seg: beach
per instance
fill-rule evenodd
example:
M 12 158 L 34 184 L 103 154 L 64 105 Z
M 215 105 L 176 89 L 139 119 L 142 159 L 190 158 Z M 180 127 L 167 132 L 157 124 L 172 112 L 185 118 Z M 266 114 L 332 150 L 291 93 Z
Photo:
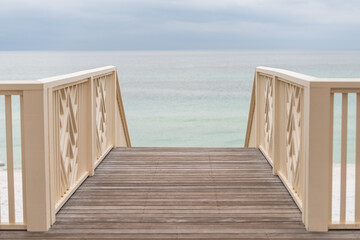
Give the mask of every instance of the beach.
M 0 167 L 0 195 L 1 219 L 1 223 L 8 222 L 8 202 L 7 173 L 4 169 L 2 171 Z M 14 171 L 15 198 L 15 214 L 16 222 L 22 222 L 23 210 L 22 205 L 22 179 L 21 170 L 18 169 Z

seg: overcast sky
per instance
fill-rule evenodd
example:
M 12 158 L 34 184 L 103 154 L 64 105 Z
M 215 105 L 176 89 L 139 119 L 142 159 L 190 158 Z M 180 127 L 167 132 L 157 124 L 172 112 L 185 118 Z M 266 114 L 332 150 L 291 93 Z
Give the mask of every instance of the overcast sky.
M 360 49 L 360 0 L 96 0 L 63 0 L 59 1 L 47 0 L 0 0 L 0 50 L 148 50 L 243 49 Z

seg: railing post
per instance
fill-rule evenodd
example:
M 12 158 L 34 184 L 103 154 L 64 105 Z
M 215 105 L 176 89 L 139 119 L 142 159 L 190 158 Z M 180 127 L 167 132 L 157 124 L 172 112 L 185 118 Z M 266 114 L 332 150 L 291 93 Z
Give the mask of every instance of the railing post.
M 39 90 L 35 90 L 23 91 L 22 105 L 23 117 L 22 122 L 23 140 L 24 146 L 22 146 L 26 164 L 25 174 L 26 182 L 26 200 L 25 205 L 27 220 L 27 231 L 47 231 L 50 226 L 50 186 L 49 175 L 48 130 L 47 97 L 43 89 Z
M 272 147 L 273 147 L 272 151 L 273 157 L 273 174 L 278 176 L 278 172 L 280 167 L 280 162 L 281 152 L 279 148 L 281 141 L 280 128 L 285 124 L 281 120 L 283 116 L 281 111 L 282 109 L 280 106 L 281 103 L 284 102 L 284 99 L 281 99 L 280 84 L 278 80 L 277 82 L 276 76 L 273 76 L 273 99 L 274 97 L 273 105 L 274 103 L 273 110 L 273 134 L 272 132 L 273 143 Z
M 110 104 L 109 103 L 110 109 L 110 124 L 109 124 L 112 130 L 109 134 L 111 136 L 109 136 L 111 143 L 115 148 L 116 144 L 116 136 L 117 132 L 116 121 L 116 110 L 117 105 L 116 92 L 116 71 L 113 71 L 111 77 L 110 83 L 108 83 L 110 87 L 109 86 L 109 90 L 111 90 L 109 98 Z
M 311 87 L 311 84 L 310 87 L 305 89 L 305 125 L 304 123 L 306 138 L 305 145 L 305 190 L 304 217 L 306 229 L 309 231 L 328 231 L 328 218 L 330 182 L 329 175 L 330 159 L 332 148 L 330 142 L 333 136 L 330 136 L 331 120 L 331 97 L 330 88 L 326 87 Z
M 94 87 L 94 79 L 92 75 L 89 80 L 90 82 L 89 88 L 90 92 L 90 131 L 91 147 L 91 151 L 89 161 L 90 161 L 89 166 L 90 164 L 89 175 L 89 176 L 93 176 L 94 174 L 94 163 L 96 159 L 95 148 L 96 147 L 95 142 L 95 127 L 96 123 L 95 116 Z
M 260 109 L 260 95 L 259 78 L 259 74 L 256 70 L 255 77 L 255 82 L 254 87 L 255 85 L 255 118 L 254 122 L 255 124 L 254 128 L 255 134 L 255 146 L 258 147 L 259 147 L 260 143 L 260 129 L 261 129 L 259 125 L 260 125 L 260 118 L 259 116 L 260 112 L 259 107 Z
M 48 125 L 49 133 L 48 131 L 49 141 L 48 139 L 49 147 L 49 152 L 53 154 L 49 154 L 49 161 L 50 177 L 49 175 L 50 181 L 50 225 L 54 224 L 56 220 L 56 212 L 55 208 L 56 200 L 56 183 L 55 185 L 56 166 L 55 164 L 56 154 L 54 154 L 56 151 L 54 148 L 54 142 L 57 142 L 54 137 L 55 136 L 54 131 L 55 131 L 54 116 L 54 110 L 55 108 L 53 98 L 53 88 L 49 88 L 44 91 L 44 93 L 47 94 L 47 106 L 48 112 L 47 117 L 48 121 Z

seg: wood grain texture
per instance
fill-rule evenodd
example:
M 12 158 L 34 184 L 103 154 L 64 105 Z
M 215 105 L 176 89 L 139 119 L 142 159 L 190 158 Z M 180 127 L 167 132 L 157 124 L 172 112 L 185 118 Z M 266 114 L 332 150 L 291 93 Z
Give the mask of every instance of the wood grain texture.
M 360 239 L 360 231 L 332 231 L 325 233 L 307 233 L 301 220 L 300 212 L 278 177 L 274 176 L 268 163 L 257 149 L 227 148 L 120 148 L 112 150 L 95 171 L 95 176 L 88 178 L 58 213 L 56 217 L 57 223 L 46 233 L 33 233 L 22 231 L 0 231 L 0 239 Z

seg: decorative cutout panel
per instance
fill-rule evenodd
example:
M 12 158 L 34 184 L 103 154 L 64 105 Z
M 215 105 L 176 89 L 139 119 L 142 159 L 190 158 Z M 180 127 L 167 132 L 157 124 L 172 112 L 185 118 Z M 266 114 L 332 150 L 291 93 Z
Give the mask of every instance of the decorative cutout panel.
M 65 193 L 75 184 L 78 177 L 78 91 L 79 93 L 78 85 L 74 85 L 57 90 L 55 95 L 56 97 L 57 109 L 58 133 L 58 150 L 60 155 L 60 159 L 58 159 L 58 175 L 57 187 L 58 199 L 64 196 Z
M 286 118 L 287 122 L 286 131 L 286 148 L 287 152 L 286 156 L 287 178 L 293 189 L 299 197 L 301 197 L 303 185 L 302 180 L 302 164 L 300 159 L 301 149 L 301 137 L 302 123 L 301 119 L 302 115 L 301 108 L 302 93 L 302 89 L 294 85 L 286 84 Z
M 94 79 L 95 97 L 95 105 L 96 131 L 95 129 L 96 135 L 96 147 L 97 159 L 101 157 L 106 150 L 107 146 L 107 126 L 106 122 L 107 118 L 106 99 L 106 86 L 107 78 L 110 76 L 103 76 Z
M 267 153 L 271 158 L 272 156 L 272 144 L 273 124 L 273 82 L 272 78 L 268 77 L 264 77 L 266 78 L 265 91 L 265 98 L 264 119 L 264 148 Z

